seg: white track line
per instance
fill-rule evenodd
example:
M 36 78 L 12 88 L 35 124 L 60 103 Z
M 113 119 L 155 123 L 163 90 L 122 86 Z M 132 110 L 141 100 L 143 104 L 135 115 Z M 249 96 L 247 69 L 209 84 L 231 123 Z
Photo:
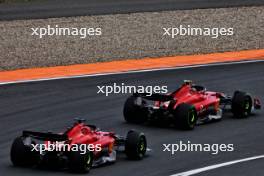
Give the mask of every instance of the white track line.
M 171 175 L 172 176 L 189 176 L 194 175 L 199 173 L 204 172 L 211 170 L 212 170 L 223 167 L 233 165 L 239 163 L 255 160 L 259 159 L 263 159 L 264 157 L 264 155 L 258 155 L 260 156 L 256 156 L 243 159 L 231 161 L 227 162 L 214 165 L 208 166 L 205 167 L 192 170 L 180 173 Z
M 89 77 L 102 76 L 109 75 L 128 74 L 134 73 L 149 72 L 156 71 L 175 70 L 179 69 L 196 68 L 200 67 L 217 66 L 226 65 L 243 64 L 250 63 L 263 62 L 264 60 L 245 60 L 243 61 L 227 62 L 215 63 L 207 64 L 191 65 L 175 67 L 169 67 L 152 69 L 134 70 L 131 71 L 115 72 L 104 73 L 94 74 L 81 75 L 71 76 L 58 77 L 50 78 L 45 78 L 29 80 L 16 81 L 4 82 L 0 82 L 0 85 L 14 84 L 21 83 L 38 82 L 43 81 L 56 80 L 65 79 L 82 78 Z

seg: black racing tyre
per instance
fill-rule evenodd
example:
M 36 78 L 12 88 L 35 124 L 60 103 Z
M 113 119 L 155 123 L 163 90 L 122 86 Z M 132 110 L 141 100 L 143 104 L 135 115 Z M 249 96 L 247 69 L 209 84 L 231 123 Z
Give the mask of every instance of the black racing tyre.
M 251 113 L 252 108 L 253 104 L 253 103 L 252 99 L 250 95 L 244 92 L 236 91 L 233 96 L 232 100 L 232 104 L 231 106 L 233 115 L 236 117 L 240 118 L 244 118 L 248 117 Z
M 12 162 L 14 166 L 29 167 L 36 165 L 39 161 L 39 153 L 36 151 L 30 151 L 32 150 L 32 146 L 28 145 L 25 145 L 23 141 L 25 139 L 22 137 L 17 137 L 13 142 L 12 147 L 11 145 L 10 157 Z
M 147 114 L 146 113 L 140 106 L 135 104 L 136 100 L 140 97 L 130 96 L 126 101 L 124 105 L 123 111 L 124 119 L 129 123 L 135 123 L 140 124 L 138 123 L 143 123 L 145 122 L 147 118 Z M 142 101 L 144 101 L 143 99 Z
M 185 103 L 181 103 L 183 104 L 178 105 L 174 111 L 174 120 L 175 126 L 181 129 L 186 130 L 190 130 L 194 129 L 195 126 L 197 121 L 197 113 L 195 107 L 191 105 Z
M 145 155 L 147 148 L 147 141 L 145 135 L 142 133 L 141 133 L 134 131 L 129 131 L 127 135 L 127 137 L 125 143 L 125 152 L 128 158 L 130 159 L 137 160 L 142 159 Z
M 89 151 L 83 154 L 82 152 L 78 150 L 79 151 L 70 151 L 68 154 L 68 166 L 70 171 L 76 173 L 88 173 L 92 167 L 93 161 L 93 152 Z

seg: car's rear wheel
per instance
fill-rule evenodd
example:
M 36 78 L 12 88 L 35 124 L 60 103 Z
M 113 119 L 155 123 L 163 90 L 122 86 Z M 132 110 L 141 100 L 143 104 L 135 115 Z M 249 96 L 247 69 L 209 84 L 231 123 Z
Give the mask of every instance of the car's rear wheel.
M 37 164 L 39 160 L 39 153 L 36 151 L 32 151 L 33 146 L 32 148 L 31 144 L 33 143 L 30 139 L 30 143 L 26 145 L 24 144 L 24 140 L 26 140 L 22 137 L 17 137 L 13 142 L 12 147 L 11 145 L 10 157 L 12 162 L 14 166 L 18 166 L 29 167 Z
M 145 135 L 142 133 L 141 133 L 134 131 L 129 131 L 127 135 L 126 141 L 125 144 L 125 152 L 128 158 L 131 159 L 142 159 L 145 155 L 147 148 L 147 141 Z
M 140 100 L 141 102 L 139 103 L 142 103 L 143 100 L 140 97 L 130 96 L 126 101 L 124 105 L 123 114 L 126 121 L 126 122 L 131 123 L 143 123 L 145 122 L 147 118 L 147 114 L 146 113 L 140 106 L 141 105 L 136 104 L 136 101 Z
M 197 113 L 195 107 L 191 105 L 185 103 L 181 103 L 183 104 L 178 105 L 175 110 L 173 114 L 174 116 L 174 120 L 175 126 L 181 129 L 186 130 L 190 130 L 194 129 L 195 126 L 197 121 Z
M 244 92 L 236 91 L 233 96 L 232 101 L 232 111 L 234 116 L 239 118 L 243 118 L 247 117 L 251 114 L 252 106 L 253 106 L 252 99 L 250 95 Z
M 92 167 L 93 161 L 93 152 L 89 151 L 88 151 L 85 153 L 81 153 L 81 151 L 77 150 L 79 151 L 70 151 L 68 155 L 68 161 L 69 169 L 71 172 L 80 173 L 85 173 L 89 172 Z

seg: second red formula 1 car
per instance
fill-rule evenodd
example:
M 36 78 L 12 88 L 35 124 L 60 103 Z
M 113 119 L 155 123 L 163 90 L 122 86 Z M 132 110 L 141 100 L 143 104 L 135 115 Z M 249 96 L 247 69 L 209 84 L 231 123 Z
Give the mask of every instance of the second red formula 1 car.
M 18 166 L 25 166 L 29 167 L 36 166 L 46 166 L 58 168 L 67 168 L 73 172 L 88 172 L 92 167 L 99 166 L 106 163 L 112 163 L 116 161 L 116 156 L 117 152 L 124 151 L 129 159 L 142 159 L 147 151 L 147 141 L 144 134 L 132 130 L 128 132 L 127 137 L 120 136 L 112 132 L 107 132 L 101 131 L 93 125 L 84 124 L 84 120 L 79 119 L 74 125 L 61 134 L 27 131 L 23 131 L 23 134 L 15 139 L 12 145 L 10 154 L 13 165 Z
M 185 81 L 181 87 L 175 91 L 169 94 L 153 94 L 150 96 L 140 93 L 135 93 L 126 100 L 123 111 L 124 117 L 127 122 L 134 123 L 155 122 L 159 124 L 164 123 L 173 125 L 183 129 L 193 129 L 197 123 L 203 123 L 214 120 L 218 120 L 222 118 L 222 112 L 229 106 L 234 116 L 240 118 L 247 117 L 251 114 L 252 110 L 259 109 L 261 108 L 260 101 L 256 98 L 252 98 L 250 94 L 239 91 L 235 91 L 233 96 L 229 96 L 224 93 L 209 91 L 207 91 L 205 87 L 192 84 L 192 81 Z

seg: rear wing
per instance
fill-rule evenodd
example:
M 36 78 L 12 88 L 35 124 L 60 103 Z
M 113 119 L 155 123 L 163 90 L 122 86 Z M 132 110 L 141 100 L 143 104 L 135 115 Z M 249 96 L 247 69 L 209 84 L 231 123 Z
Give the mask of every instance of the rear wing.
M 48 141 L 64 141 L 68 140 L 68 136 L 65 134 L 57 134 L 49 132 L 45 133 L 41 132 L 25 131 L 24 130 L 22 134 L 24 138 L 25 137 L 31 137 L 39 140 Z
M 138 97 L 140 97 L 147 100 L 156 101 L 162 101 L 162 102 L 174 100 L 173 96 L 169 95 L 161 94 L 154 94 L 150 95 L 146 93 L 134 93 L 133 96 Z

